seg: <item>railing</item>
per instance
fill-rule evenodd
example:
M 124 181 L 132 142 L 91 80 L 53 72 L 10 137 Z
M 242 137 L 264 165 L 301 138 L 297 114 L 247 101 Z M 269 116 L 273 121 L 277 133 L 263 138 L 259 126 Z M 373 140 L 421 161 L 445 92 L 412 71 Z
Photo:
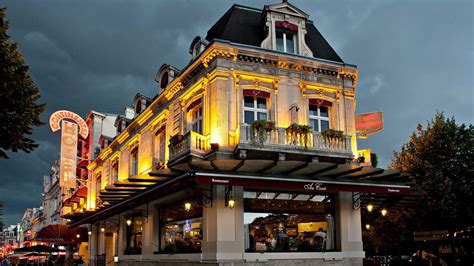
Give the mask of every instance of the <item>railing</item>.
M 207 153 L 210 149 L 209 137 L 200 134 L 193 131 L 189 131 L 183 136 L 177 136 L 175 140 L 169 145 L 170 155 L 170 161 L 171 161 L 185 154 L 190 152 L 191 154 L 198 155 L 203 155 Z
M 344 152 L 351 152 L 351 136 L 333 137 L 327 137 L 320 133 L 311 131 L 307 133 L 295 133 L 287 132 L 286 128 L 277 127 L 275 130 L 265 131 L 262 137 L 260 137 L 258 132 L 252 130 L 251 126 L 246 124 L 240 124 L 240 143 L 244 143 L 253 144 L 258 147 L 272 146 L 276 145 L 288 147 L 297 147 L 312 150 L 322 150 Z

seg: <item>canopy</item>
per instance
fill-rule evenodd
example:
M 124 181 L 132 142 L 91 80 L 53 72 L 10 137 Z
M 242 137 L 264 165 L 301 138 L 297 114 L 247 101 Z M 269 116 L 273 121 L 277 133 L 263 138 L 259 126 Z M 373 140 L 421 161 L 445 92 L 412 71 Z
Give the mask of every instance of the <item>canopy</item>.
M 37 246 L 32 246 L 14 249 L 15 252 L 33 252 L 46 253 L 59 252 L 60 250 L 55 248 L 43 245 L 35 245 Z M 38 254 L 33 254 L 29 253 L 31 254 L 20 254 L 23 256 L 37 255 Z
M 82 228 L 70 228 L 66 225 L 57 224 L 53 224 L 42 228 L 35 237 L 35 240 L 38 241 L 59 244 L 75 244 L 83 242 L 87 242 L 87 234 L 86 229 Z M 76 236 L 79 235 L 79 238 Z

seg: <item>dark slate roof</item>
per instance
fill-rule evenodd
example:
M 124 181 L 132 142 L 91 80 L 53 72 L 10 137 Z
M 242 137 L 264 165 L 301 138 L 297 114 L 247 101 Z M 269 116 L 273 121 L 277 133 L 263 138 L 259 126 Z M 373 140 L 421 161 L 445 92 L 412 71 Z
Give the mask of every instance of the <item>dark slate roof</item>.
M 254 46 L 260 47 L 261 43 L 267 35 L 264 30 L 264 26 L 262 20 L 262 10 L 252 8 L 238 5 L 233 5 L 214 25 L 207 33 L 206 40 L 211 41 L 214 39 L 218 39 L 227 40 L 231 42 Z M 313 53 L 313 57 L 342 63 L 344 62 L 324 38 L 311 21 L 308 21 L 306 25 L 307 33 L 305 37 L 306 43 Z

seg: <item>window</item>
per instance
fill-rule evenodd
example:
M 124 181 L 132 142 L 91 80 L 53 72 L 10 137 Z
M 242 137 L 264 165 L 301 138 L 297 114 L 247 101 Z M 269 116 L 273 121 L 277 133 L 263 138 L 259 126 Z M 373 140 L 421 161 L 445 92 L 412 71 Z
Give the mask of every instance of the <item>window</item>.
M 131 164 L 130 175 L 133 176 L 137 175 L 138 173 L 138 148 L 134 148 L 131 153 Z
M 197 132 L 195 133 L 203 134 L 203 131 L 202 126 L 203 128 L 202 121 L 202 106 L 198 106 L 191 110 L 191 127 L 192 131 Z
M 267 99 L 262 97 L 254 96 L 244 96 L 244 122 L 247 124 L 251 124 L 253 121 L 258 120 L 268 120 Z
M 167 205 L 161 209 L 161 217 L 160 221 L 161 229 L 160 253 L 200 253 L 203 234 L 203 214 L 202 207 L 197 198 L 192 198 L 192 199 L 180 201 Z M 184 204 L 187 202 L 191 203 L 191 207 L 189 211 L 184 211 Z
M 246 252 L 321 252 L 335 250 L 335 230 L 334 207 L 334 196 L 331 194 L 297 194 L 266 192 L 258 192 L 244 191 L 244 222 L 245 248 Z
M 313 130 L 317 132 L 321 132 L 330 128 L 329 117 L 329 107 L 320 105 L 314 105 L 310 104 L 309 107 L 309 120 L 310 124 L 313 128 Z
M 131 222 L 131 224 L 127 226 L 126 235 L 127 239 L 125 253 L 127 255 L 134 255 L 141 254 L 142 241 L 143 225 L 143 218 L 140 216 L 135 216 L 130 218 Z
M 279 51 L 290 53 L 296 53 L 295 45 L 296 41 L 296 35 L 294 32 L 279 28 L 277 28 L 276 31 L 276 45 L 277 45 L 276 49 Z
M 112 175 L 113 181 L 114 183 L 118 181 L 118 162 L 114 162 L 112 165 Z
M 101 185 L 101 176 L 98 176 L 96 180 L 96 203 L 100 202 L 99 193 L 100 195 Z
M 165 160 L 165 148 L 166 150 L 165 141 L 165 129 L 163 126 L 162 129 L 161 129 L 156 132 L 155 143 L 155 158 L 157 162 L 164 162 Z

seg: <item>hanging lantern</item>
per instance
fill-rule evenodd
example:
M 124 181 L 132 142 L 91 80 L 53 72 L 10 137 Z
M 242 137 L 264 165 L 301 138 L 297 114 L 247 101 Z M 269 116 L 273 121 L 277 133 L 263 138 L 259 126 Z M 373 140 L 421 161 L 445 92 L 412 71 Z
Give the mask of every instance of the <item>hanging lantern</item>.
M 373 208 L 373 205 L 372 204 L 368 204 L 367 206 L 367 210 L 368 212 L 372 212 Z
M 228 201 L 228 206 L 232 209 L 235 205 L 235 199 L 232 197 L 230 197 Z

